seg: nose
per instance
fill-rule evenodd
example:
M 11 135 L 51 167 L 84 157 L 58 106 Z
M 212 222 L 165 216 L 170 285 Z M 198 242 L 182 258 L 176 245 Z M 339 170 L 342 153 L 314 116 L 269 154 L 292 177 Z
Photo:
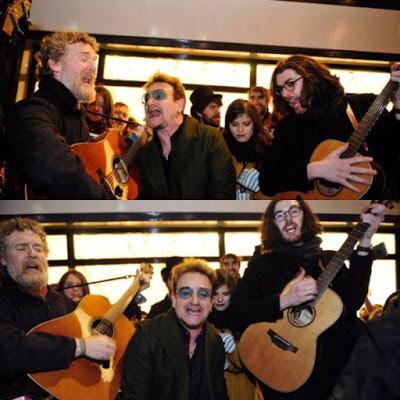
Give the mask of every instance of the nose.
M 223 300 L 223 298 L 221 294 L 218 294 L 217 296 L 217 300 L 218 302 L 222 302 Z
M 191 299 L 191 303 L 195 304 L 199 304 L 200 301 L 199 300 L 198 293 L 196 292 L 194 292 Z
M 28 253 L 29 257 L 37 257 L 37 256 L 39 252 L 40 251 L 36 250 L 34 246 L 30 245 L 26 248 L 28 249 Z

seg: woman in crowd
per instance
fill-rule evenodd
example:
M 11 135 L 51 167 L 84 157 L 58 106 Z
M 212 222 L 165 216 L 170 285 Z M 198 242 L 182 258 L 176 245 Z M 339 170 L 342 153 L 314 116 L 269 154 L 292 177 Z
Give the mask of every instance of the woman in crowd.
M 227 385 L 229 400 L 262 400 L 263 397 L 259 388 L 243 370 L 239 357 L 237 346 L 238 337 L 226 328 L 229 324 L 229 307 L 231 297 L 236 287 L 236 281 L 224 270 L 218 268 L 216 280 L 213 285 L 213 309 L 209 317 L 209 321 L 214 325 L 223 340 L 226 354 L 225 371 L 225 377 Z
M 90 293 L 90 292 L 87 280 L 83 274 L 78 271 L 74 270 L 69 270 L 61 277 L 57 285 L 56 290 L 62 293 L 76 303 L 79 303 L 81 299 L 85 296 Z M 83 285 L 85 286 L 74 286 L 77 285 Z
M 86 114 L 86 121 L 88 125 L 90 134 L 93 138 L 106 132 L 111 126 L 111 119 L 100 116 L 102 115 L 92 114 L 90 111 L 111 116 L 113 115 L 113 99 L 111 94 L 107 88 L 100 86 L 96 86 L 96 99 L 93 103 L 87 104 L 86 108 L 88 112 Z
M 237 178 L 236 199 L 239 200 L 260 199 L 265 198 L 260 191 L 258 180 L 259 175 L 258 166 L 262 159 L 271 141 L 267 132 L 263 127 L 258 113 L 255 107 L 246 100 L 238 99 L 232 102 L 229 106 L 226 113 L 225 122 L 224 138 L 233 157 L 236 169 Z

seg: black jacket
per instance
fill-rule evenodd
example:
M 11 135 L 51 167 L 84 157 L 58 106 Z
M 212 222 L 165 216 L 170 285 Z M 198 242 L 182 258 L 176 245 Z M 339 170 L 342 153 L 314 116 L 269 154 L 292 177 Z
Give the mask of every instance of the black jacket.
M 399 378 L 400 364 L 400 312 L 398 311 L 367 323 L 367 333 L 360 338 L 354 349 L 350 359 L 333 390 L 329 400 L 396 400 L 400 399 L 400 382 Z
M 137 325 L 137 331 L 131 340 L 125 353 L 122 369 L 122 391 L 124 400 L 189 400 L 189 375 L 187 350 L 175 314 L 175 310 L 171 309 L 167 313 Z M 201 379 L 201 392 L 198 400 L 227 400 L 226 387 L 224 376 L 224 368 L 225 354 L 222 340 L 212 327 L 207 322 L 205 341 L 205 351 Z
M 345 143 L 354 129 L 346 112 L 346 102 L 345 101 L 338 107 L 331 104 L 323 104 L 301 115 L 291 114 L 281 120 L 275 130 L 273 143 L 266 154 L 260 172 L 260 187 L 262 192 L 268 195 L 273 195 L 280 192 L 296 190 L 306 192 L 313 188 L 313 181 L 309 181 L 307 177 L 307 166 L 314 150 L 323 141 L 329 139 L 335 139 Z M 393 176 L 398 174 L 397 168 L 399 159 L 400 137 L 397 133 L 400 129 L 400 122 L 391 115 L 385 111 L 367 137 L 367 142 L 370 154 L 383 169 L 389 180 L 394 180 Z M 375 95 L 360 94 L 347 97 L 357 120 L 360 121 L 374 100 Z M 392 199 L 398 196 L 399 185 L 397 180 L 397 187 L 395 182 L 387 190 L 392 197 L 384 197 Z
M 172 304 L 170 297 L 167 294 L 166 297 L 162 300 L 152 305 L 148 314 L 147 319 L 150 319 L 165 313 L 171 308 Z
M 350 270 L 343 266 L 333 281 L 331 288 L 341 297 L 344 307 L 344 312 L 337 322 L 330 328 L 321 334 L 317 343 L 317 355 L 314 369 L 308 381 L 300 388 L 294 392 L 287 394 L 280 394 L 264 387 L 264 391 L 268 400 L 281 399 L 310 399 L 317 400 L 322 399 L 329 394 L 330 390 L 345 364 L 354 344 L 353 332 L 355 326 L 358 326 L 356 312 L 362 305 L 367 294 L 372 262 L 371 254 L 363 257 L 353 253 L 350 260 Z M 234 294 L 230 308 L 233 330 L 243 330 L 250 324 L 266 321 L 273 322 L 281 318 L 283 314 L 279 305 L 279 295 L 289 281 L 294 278 L 300 267 L 304 268 L 307 274 L 317 279 L 322 271 L 318 263 L 318 256 L 306 262 L 294 255 L 288 255 L 281 253 L 273 252 L 252 258 Z M 324 252 L 321 257 L 325 266 L 334 252 Z
M 41 333 L 26 335 L 32 328 L 41 323 L 66 314 L 73 311 L 75 306 L 73 302 L 63 295 L 49 288 L 44 302 L 39 298 L 20 291 L 14 281 L 6 275 L 0 288 L 0 400 L 10 399 L 27 394 L 34 399 L 34 394 L 41 395 L 43 391 L 38 391 L 36 386 L 31 383 L 30 379 L 26 377 L 26 372 L 36 372 L 67 368 L 75 355 L 75 340 L 71 338 Z
M 11 199 L 24 198 L 24 185 L 28 184 L 29 188 L 35 195 L 51 199 L 103 199 L 103 192 L 99 185 L 87 174 L 79 157 L 73 154 L 71 150 L 71 145 L 78 142 L 86 142 L 88 138 L 88 130 L 83 116 L 77 106 L 77 100 L 63 84 L 51 77 L 44 77 L 40 82 L 38 91 L 28 98 L 17 103 L 6 120 L 5 143 L 6 175 L 6 187 L 7 197 Z

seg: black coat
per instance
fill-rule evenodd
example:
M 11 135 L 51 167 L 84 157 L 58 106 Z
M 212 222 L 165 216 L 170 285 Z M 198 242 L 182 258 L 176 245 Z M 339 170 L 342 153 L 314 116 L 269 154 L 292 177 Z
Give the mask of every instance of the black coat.
M 167 294 L 166 297 L 162 300 L 152 305 L 148 314 L 147 319 L 150 319 L 165 313 L 171 308 L 172 304 L 170 297 Z
M 396 400 L 400 399 L 400 382 L 399 378 L 400 366 L 400 311 L 394 313 L 372 321 L 367 322 L 367 333 L 360 338 L 354 349 L 350 359 L 333 390 L 329 400 Z
M 41 333 L 26 335 L 33 327 L 48 320 L 62 316 L 73 311 L 75 304 L 65 296 L 49 288 L 45 301 L 26 293 L 22 293 L 12 279 L 6 276 L 0 288 L 0 400 L 10 399 L 27 394 L 32 390 L 37 394 L 41 394 L 26 376 L 25 372 L 36 372 L 67 368 L 75 355 L 75 340 L 72 338 Z M 19 390 L 19 386 L 25 390 Z
M 344 312 L 337 322 L 320 336 L 317 343 L 317 355 L 314 369 L 308 381 L 301 388 L 289 394 L 280 394 L 267 388 L 264 391 L 268 400 L 279 399 L 308 399 L 317 400 L 322 399 L 329 394 L 330 390 L 345 364 L 354 344 L 353 327 L 358 326 L 356 312 L 362 305 L 367 294 L 372 262 L 372 256 L 359 256 L 353 252 L 350 261 L 350 270 L 343 266 L 333 281 L 331 288 L 339 295 L 343 302 Z M 230 310 L 233 329 L 243 330 L 250 324 L 266 321 L 272 322 L 282 318 L 284 312 L 280 311 L 279 295 L 288 282 L 294 278 L 300 267 L 304 268 L 307 274 L 317 279 L 322 271 L 318 263 L 318 256 L 307 262 L 293 255 L 290 256 L 282 253 L 273 252 L 252 258 L 233 296 Z M 324 266 L 335 252 L 323 252 L 322 258 Z
M 122 391 L 124 400 L 189 400 L 189 378 L 188 357 L 182 333 L 180 331 L 174 309 L 170 309 L 167 313 L 137 325 L 137 330 L 130 342 L 125 354 L 122 369 Z M 198 400 L 227 400 L 226 387 L 224 376 L 224 369 L 225 353 L 222 341 L 213 328 L 207 323 L 206 327 L 205 348 L 201 380 L 201 392 Z
M 103 192 L 99 185 L 86 173 L 80 158 L 72 153 L 71 145 L 78 142 L 86 142 L 88 138 L 88 129 L 83 116 L 77 106 L 77 100 L 63 84 L 51 77 L 45 77 L 40 81 L 39 90 L 30 97 L 17 103 L 6 120 L 5 145 L 6 173 L 6 187 L 7 197 L 12 199 L 24 197 L 24 185 L 28 184 L 31 191 L 37 195 L 52 199 L 103 199 Z
M 201 124 L 193 118 L 186 116 L 184 122 L 180 129 L 180 135 L 170 154 L 170 163 L 167 175 L 164 170 L 161 152 L 155 140 L 150 141 L 141 148 L 138 154 L 140 177 L 140 199 L 192 199 L 197 200 L 210 199 L 235 199 L 234 189 L 235 185 L 235 172 L 230 153 L 220 131 L 215 128 Z
M 330 104 L 325 104 L 302 115 L 291 114 L 281 120 L 275 130 L 273 143 L 266 153 L 260 172 L 260 190 L 267 195 L 275 195 L 276 193 L 293 190 L 306 192 L 313 188 L 313 181 L 309 181 L 307 177 L 307 165 L 315 148 L 323 141 L 329 139 L 335 139 L 345 143 L 354 129 L 346 112 L 346 103 L 345 102 L 336 108 Z M 383 169 L 388 179 L 394 179 L 393 176 L 398 174 L 397 168 L 399 159 L 400 137 L 397 133 L 400 131 L 400 121 L 385 111 L 369 134 L 366 141 L 371 155 L 374 159 Z M 360 122 L 376 96 L 363 94 L 347 96 L 356 118 Z M 396 196 L 395 192 L 399 190 L 398 183 L 392 182 L 394 187 L 390 187 L 386 190 Z

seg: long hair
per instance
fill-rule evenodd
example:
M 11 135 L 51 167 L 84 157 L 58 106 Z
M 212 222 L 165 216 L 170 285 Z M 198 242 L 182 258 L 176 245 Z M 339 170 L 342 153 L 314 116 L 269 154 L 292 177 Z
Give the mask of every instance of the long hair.
M 65 283 L 69 275 L 73 275 L 80 280 L 80 283 L 85 285 L 81 287 L 83 291 L 83 295 L 85 296 L 90 293 L 90 291 L 86 277 L 80 272 L 75 270 L 70 270 L 63 274 L 58 283 L 56 287 L 56 291 L 63 293 L 63 292 L 65 288 Z
M 262 122 L 258 113 L 254 105 L 248 101 L 243 99 L 235 99 L 228 107 L 225 117 L 224 137 L 232 136 L 233 137 L 229 126 L 236 118 L 244 114 L 248 116 L 252 120 L 253 124 L 253 134 L 250 140 L 253 140 L 255 149 L 258 154 L 263 154 L 266 148 L 270 142 L 267 133 L 263 127 Z
M 278 199 L 273 199 L 268 206 L 262 218 L 261 237 L 264 250 L 272 250 L 278 243 L 282 241 L 280 232 L 274 221 L 274 213 L 276 204 L 282 200 Z M 311 235 L 313 236 L 321 232 L 321 226 L 317 217 L 311 210 L 308 204 L 302 199 L 297 199 L 298 202 L 303 212 L 303 222 L 301 230 L 303 236 L 306 235 Z
M 292 69 L 303 77 L 303 87 L 300 97 L 300 101 L 303 108 L 310 108 L 314 102 L 327 101 L 332 101 L 332 94 L 335 93 L 334 97 L 341 98 L 344 96 L 344 90 L 337 76 L 332 75 L 327 66 L 318 62 L 311 58 L 301 54 L 297 54 L 279 62 L 276 67 L 272 75 L 270 86 L 273 99 L 274 109 L 277 113 L 286 115 L 292 112 L 291 108 L 283 98 L 276 93 L 276 79 L 277 75 L 288 69 Z

